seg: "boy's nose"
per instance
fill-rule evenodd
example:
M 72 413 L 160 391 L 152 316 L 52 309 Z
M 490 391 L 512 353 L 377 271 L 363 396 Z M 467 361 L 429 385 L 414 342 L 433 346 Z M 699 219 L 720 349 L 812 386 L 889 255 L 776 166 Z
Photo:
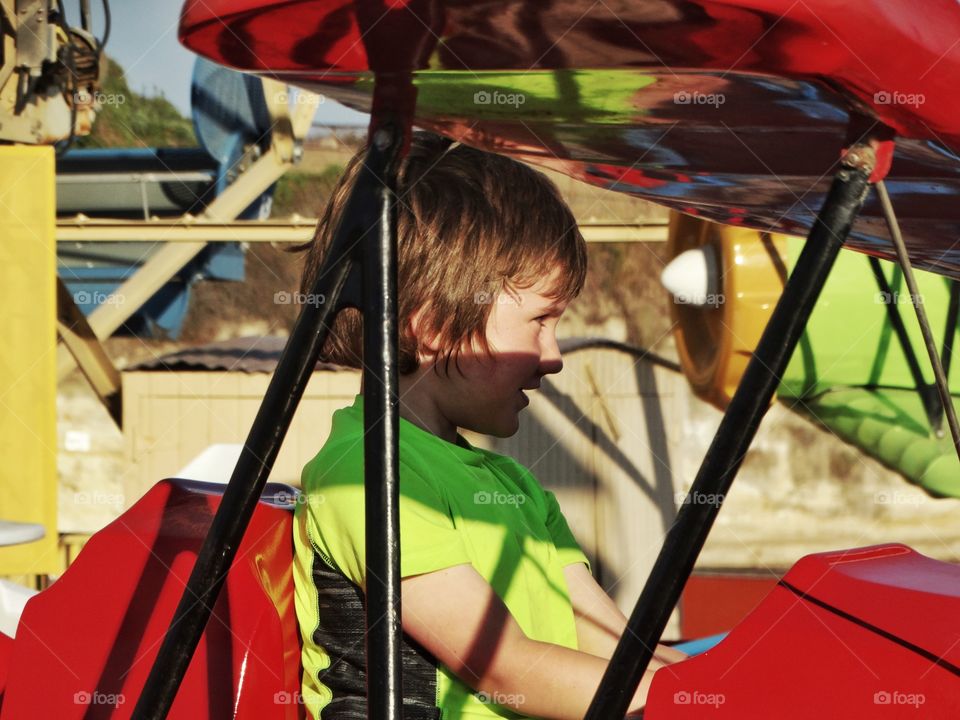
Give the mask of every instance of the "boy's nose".
M 542 375 L 553 374 L 560 372 L 563 366 L 562 358 L 556 338 L 553 333 L 549 333 L 549 337 L 542 342 L 541 347 L 539 371 Z

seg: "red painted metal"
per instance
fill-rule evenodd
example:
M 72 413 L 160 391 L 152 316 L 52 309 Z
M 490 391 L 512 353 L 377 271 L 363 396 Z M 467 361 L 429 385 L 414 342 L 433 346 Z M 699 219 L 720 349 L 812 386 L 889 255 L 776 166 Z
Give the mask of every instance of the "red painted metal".
M 0 717 L 4 720 L 31 718 L 129 718 L 220 501 L 222 487 L 168 480 L 158 483 L 126 513 L 92 537 L 70 569 L 48 589 L 31 599 L 25 609 L 9 658 L 10 667 Z M 260 502 L 169 717 L 187 719 L 297 720 L 305 716 L 300 697 L 300 643 L 293 602 L 292 563 L 292 512 Z
M 6 691 L 6 686 L 10 665 L 10 659 L 12 651 L 13 639 L 0 632 L 0 703 L 2 703 L 2 699 Z
M 887 183 L 914 266 L 960 278 L 960 95 L 954 91 L 960 68 L 960 5 L 952 0 L 927 0 L 919 17 L 913 0 L 866 0 L 857 4 L 826 0 L 636 0 L 632 2 L 509 0 L 469 3 L 446 0 L 186 0 L 180 27 L 180 40 L 197 53 L 236 68 L 275 77 L 324 94 L 361 111 L 371 110 L 374 73 L 384 89 L 390 73 L 397 78 L 413 71 L 417 93 L 416 124 L 465 143 L 549 167 L 598 186 L 626 192 L 685 213 L 768 232 L 807 236 L 842 151 L 865 132 L 885 140 L 895 133 L 896 147 L 883 142 L 874 180 L 889 172 Z M 868 200 L 846 245 L 871 255 L 894 258 L 878 203 Z M 394 111 L 409 116 L 412 95 L 389 99 Z M 520 96 L 525 102 L 513 104 L 489 101 Z
M 712 650 L 655 675 L 645 716 L 649 720 L 776 718 L 783 720 L 808 720 L 812 718 L 920 718 L 937 720 L 960 717 L 960 567 L 928 558 L 902 545 L 886 545 L 803 557 L 765 601 Z
M 392 69 L 465 69 L 650 68 L 677 72 L 690 69 L 768 74 L 791 78 L 823 78 L 860 100 L 885 123 L 905 137 L 936 139 L 960 148 L 960 101 L 954 80 L 960 76 L 960 7 L 952 0 L 925 0 L 921 20 L 914 0 L 866 0 L 854 4 L 829 0 L 710 0 L 616 3 L 571 0 L 562 4 L 502 0 L 482 3 L 356 2 L 349 0 L 186 0 L 179 32 L 183 43 L 200 54 L 236 68 L 281 75 L 290 82 L 332 83 L 353 81 L 344 75 L 370 71 L 355 8 L 375 8 L 381 30 L 392 28 L 393 44 L 381 44 L 377 65 L 382 70 L 391 51 L 399 54 Z M 410 30 L 422 31 L 425 23 L 443 44 L 434 57 L 412 56 L 406 48 Z

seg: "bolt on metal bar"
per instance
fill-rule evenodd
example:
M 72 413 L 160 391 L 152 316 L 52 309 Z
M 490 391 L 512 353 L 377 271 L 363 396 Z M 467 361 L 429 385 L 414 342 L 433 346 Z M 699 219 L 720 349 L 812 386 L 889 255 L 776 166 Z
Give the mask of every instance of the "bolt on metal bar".
M 833 181 L 827 197 L 800 256 L 715 435 L 687 497 L 669 531 L 652 570 L 587 713 L 584 720 L 608 720 L 623 718 L 722 504 L 805 327 L 820 292 L 869 190 L 869 177 L 876 160 L 872 147 L 859 145 L 850 149 Z
M 892 204 L 884 182 L 880 181 L 875 185 L 894 247 L 909 291 L 911 303 L 914 307 L 934 374 L 936 384 L 946 415 L 952 438 L 957 455 L 960 460 L 960 429 L 945 373 L 938 353 L 928 319 L 920 297 L 912 267 Z

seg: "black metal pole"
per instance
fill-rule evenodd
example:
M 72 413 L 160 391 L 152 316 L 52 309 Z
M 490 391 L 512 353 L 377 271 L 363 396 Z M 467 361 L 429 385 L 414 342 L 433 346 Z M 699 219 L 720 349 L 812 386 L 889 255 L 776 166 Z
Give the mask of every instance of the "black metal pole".
M 942 425 L 943 407 L 935 385 L 927 383 L 924 378 L 916 355 L 910 342 L 909 336 L 898 308 L 898 298 L 884 275 L 880 262 L 876 257 L 869 257 L 869 263 L 882 296 L 886 296 L 886 311 L 892 327 L 897 337 L 932 430 L 938 436 L 942 435 Z
M 945 375 L 949 378 L 954 343 L 957 332 L 957 324 L 960 317 L 960 285 L 956 280 L 948 279 L 950 291 L 950 297 L 947 314 L 941 353 L 942 362 Z
M 707 452 L 694 483 L 667 536 L 653 568 L 586 715 L 585 720 L 622 719 L 701 550 L 726 495 L 784 372 L 833 264 L 867 195 L 875 154 L 870 147 L 856 146 L 847 153 L 799 258 Z
M 174 616 L 132 715 L 135 720 L 165 720 L 244 534 L 305 387 L 313 371 L 332 322 L 341 305 L 341 297 L 357 261 L 358 248 L 365 236 L 376 235 L 381 216 L 381 179 L 392 165 L 397 145 L 384 148 L 371 147 L 361 174 L 344 211 L 328 256 L 311 290 L 311 296 L 319 301 L 304 305 L 269 385 Z
M 399 428 L 397 353 L 397 283 L 395 174 L 388 169 L 378 192 L 380 214 L 378 232 L 367 235 L 363 255 L 363 277 L 364 327 L 363 350 L 365 516 L 366 566 L 366 641 L 368 718 L 379 720 L 401 720 L 402 698 L 401 673 L 401 620 L 400 609 L 398 432 Z M 378 152 L 392 157 L 403 140 L 402 132 L 388 126 L 373 132 L 372 143 Z

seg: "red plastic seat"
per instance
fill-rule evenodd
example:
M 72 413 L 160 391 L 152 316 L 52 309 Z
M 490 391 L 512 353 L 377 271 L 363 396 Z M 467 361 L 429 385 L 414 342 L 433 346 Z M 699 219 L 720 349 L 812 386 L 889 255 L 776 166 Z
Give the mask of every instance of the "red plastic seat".
M 162 480 L 123 515 L 92 537 L 68 571 L 50 587 L 28 602 L 14 640 L 0 718 L 10 720 L 29 718 L 129 718 L 173 615 L 221 497 L 223 486 L 179 480 Z M 300 697 L 300 641 L 295 613 L 292 571 L 292 513 L 288 505 L 260 500 L 168 718 L 184 719 L 296 720 L 305 716 Z M 294 491 L 285 486 L 268 486 L 268 490 L 292 498 Z

